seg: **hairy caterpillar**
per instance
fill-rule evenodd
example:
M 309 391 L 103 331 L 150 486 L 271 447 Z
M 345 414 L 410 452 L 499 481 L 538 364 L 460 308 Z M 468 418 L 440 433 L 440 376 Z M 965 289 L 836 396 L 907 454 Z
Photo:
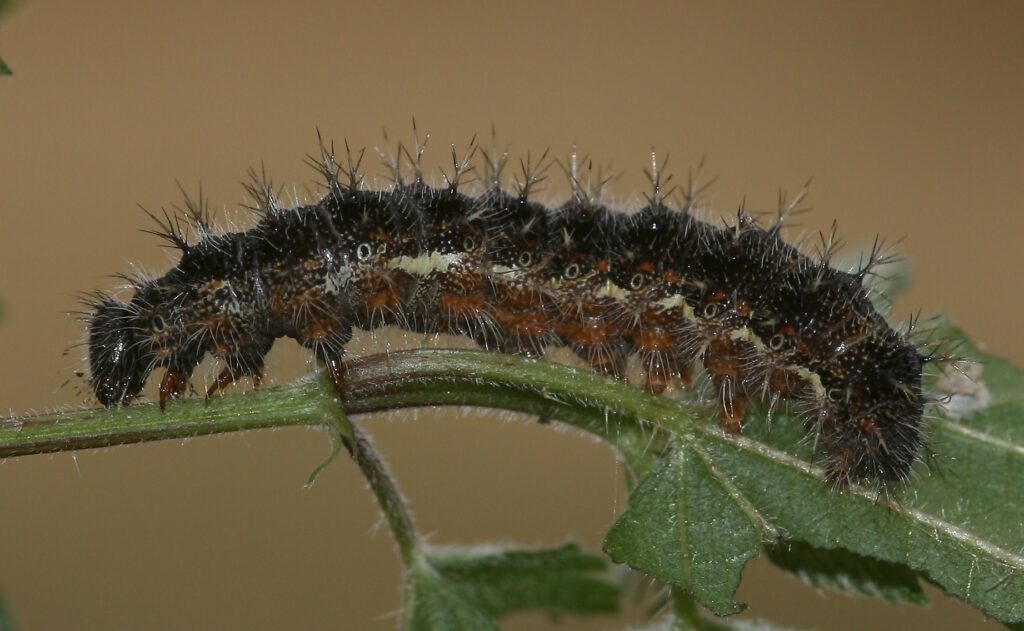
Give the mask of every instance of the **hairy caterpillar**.
M 738 433 L 753 396 L 798 400 L 807 411 L 815 438 L 828 455 L 828 475 L 835 486 L 854 480 L 904 480 L 922 445 L 922 364 L 932 359 L 876 312 L 863 281 L 887 258 L 877 246 L 865 264 L 851 274 L 831 267 L 835 236 L 825 238 L 816 259 L 782 240 L 780 230 L 794 204 L 781 205 L 777 221 L 765 228 L 741 209 L 733 223 L 717 226 L 694 217 L 695 190 L 685 190 L 683 208 L 669 208 L 655 161 L 650 173 L 653 191 L 642 210 L 629 214 L 608 208 L 579 178 L 574 160 L 568 169 L 572 199 L 552 210 L 530 199 L 541 170 L 527 164 L 511 192 L 500 185 L 507 156 L 485 156 L 481 170 L 471 165 L 475 147 L 454 162 L 441 187 L 426 185 L 420 167 L 421 147 L 404 152 L 413 172 L 390 160 L 394 184 L 376 191 L 363 186 L 361 153 L 342 168 L 322 141 L 320 155 L 310 160 L 322 176 L 326 192 L 314 203 L 286 210 L 266 175 L 254 173 L 247 187 L 260 221 L 246 232 L 213 233 L 202 204 L 186 200 L 185 220 L 201 238 L 190 244 L 179 216 L 164 215 L 154 232 L 182 252 L 178 264 L 161 278 L 136 280 L 128 303 L 101 292 L 90 296 L 88 313 L 90 385 L 101 404 L 125 405 L 139 394 L 154 368 L 165 368 L 158 391 L 161 407 L 184 394 L 194 369 L 209 352 L 225 366 L 208 391 L 208 397 L 245 376 L 261 381 L 264 357 L 278 337 L 294 338 L 321 359 L 340 395 L 345 396 L 345 346 L 354 330 L 393 325 L 414 331 L 467 335 L 486 349 L 539 357 L 552 345 L 567 345 L 597 371 L 622 377 L 629 358 L 637 358 L 648 391 L 661 393 L 674 378 L 688 384 L 700 364 L 718 393 L 723 428 Z M 467 195 L 460 185 L 475 170 L 481 171 L 479 195 Z

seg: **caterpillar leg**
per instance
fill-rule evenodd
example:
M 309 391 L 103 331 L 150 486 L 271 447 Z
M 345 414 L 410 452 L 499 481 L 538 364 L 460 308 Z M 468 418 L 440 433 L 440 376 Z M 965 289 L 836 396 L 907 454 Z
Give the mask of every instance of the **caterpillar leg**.
M 645 380 L 645 388 L 650 394 L 660 395 L 667 389 L 668 383 L 672 376 L 668 361 L 664 354 L 659 352 L 649 353 L 647 360 L 644 364 Z
M 502 339 L 500 347 L 503 353 L 510 354 L 519 355 L 523 357 L 536 359 L 544 356 L 546 346 L 543 340 L 535 337 L 517 336 L 507 336 Z
M 319 328 L 316 335 L 300 340 L 302 345 L 312 349 L 318 360 L 323 363 L 333 387 L 342 400 L 346 399 L 347 389 L 347 370 L 344 358 L 345 351 L 344 347 L 352 336 L 352 326 L 339 324 L 330 328 Z
M 254 386 L 258 387 L 261 385 L 263 377 L 263 367 L 262 362 L 259 365 L 248 368 L 230 365 L 224 368 L 215 381 L 208 389 L 206 395 L 208 399 L 244 377 L 248 376 L 252 378 Z
M 714 379 L 719 395 L 719 404 L 720 422 L 722 429 L 728 433 L 736 434 L 740 433 L 750 406 L 750 399 L 737 386 L 737 382 L 731 376 L 720 379 Z
M 190 347 L 170 357 L 166 363 L 167 367 L 159 386 L 159 408 L 164 411 L 169 401 L 183 398 L 190 384 L 190 379 L 195 368 L 200 362 L 206 351 L 202 346 Z
M 716 338 L 710 342 L 703 355 L 703 364 L 716 388 L 719 397 L 721 426 L 727 433 L 739 433 L 750 405 L 749 399 L 743 386 L 745 382 L 745 372 L 743 368 L 743 359 L 749 355 L 745 343 L 725 338 Z
M 329 354 L 321 357 L 325 365 L 330 380 L 335 390 L 341 399 L 345 399 L 347 391 L 347 370 L 345 362 L 341 352 Z
M 499 339 L 500 347 L 503 352 L 533 358 L 538 358 L 544 356 L 546 347 L 557 340 L 553 333 L 553 324 L 550 316 L 542 308 L 532 310 L 507 308 L 501 305 L 496 304 L 491 306 L 492 316 L 500 332 Z
M 258 387 L 262 382 L 265 357 L 274 343 L 274 337 L 255 336 L 246 341 L 245 345 L 238 350 L 224 358 L 226 365 L 214 382 L 208 389 L 206 395 L 209 398 L 245 377 L 251 377 L 254 385 Z
M 165 410 L 166 406 L 169 401 L 179 399 L 184 395 L 189 383 L 189 376 L 178 368 L 172 366 L 167 369 L 161 381 L 159 388 L 159 406 L 161 411 Z
M 605 375 L 620 378 L 624 377 L 627 350 L 617 331 L 604 319 L 594 316 L 590 316 L 579 319 L 562 320 L 556 324 L 556 331 L 565 343 L 596 372 Z
M 671 379 L 678 374 L 677 364 L 672 350 L 679 345 L 679 340 L 663 327 L 659 326 L 636 327 L 627 331 L 624 337 L 639 354 L 640 360 L 640 368 L 644 377 L 644 388 L 651 394 L 660 395 L 666 390 Z
M 595 372 L 620 379 L 624 377 L 625 371 L 626 355 L 621 348 L 613 344 L 600 344 L 591 346 L 586 346 L 575 349 L 579 355 L 586 358 L 590 366 Z

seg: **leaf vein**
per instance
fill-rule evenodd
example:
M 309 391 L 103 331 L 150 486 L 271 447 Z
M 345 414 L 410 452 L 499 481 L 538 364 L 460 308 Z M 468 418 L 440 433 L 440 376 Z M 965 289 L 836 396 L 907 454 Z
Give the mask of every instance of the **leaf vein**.
M 1024 447 L 1005 440 L 952 421 L 947 419 L 938 418 L 932 420 L 936 425 L 952 432 L 957 433 L 982 443 L 1019 455 L 1024 456 Z
M 779 538 L 781 534 L 760 512 L 754 504 L 734 485 L 729 477 L 723 474 L 719 468 L 714 464 L 711 456 L 704 449 L 694 444 L 689 445 L 700 459 L 704 467 L 719 484 L 747 517 L 751 524 L 764 535 L 768 535 L 773 538 Z

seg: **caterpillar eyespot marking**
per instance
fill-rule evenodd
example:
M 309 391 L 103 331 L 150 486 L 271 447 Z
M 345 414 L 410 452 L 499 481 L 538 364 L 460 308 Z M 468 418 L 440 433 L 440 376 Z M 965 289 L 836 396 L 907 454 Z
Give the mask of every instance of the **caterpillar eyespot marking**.
M 603 204 L 601 189 L 581 179 L 574 155 L 569 161 L 570 200 L 552 209 L 530 197 L 545 168 L 526 160 L 513 188 L 502 187 L 505 155 L 474 166 L 475 144 L 439 187 L 423 183 L 420 148 L 404 151 L 409 167 L 390 160 L 393 184 L 376 190 L 365 186 L 360 154 L 339 165 L 332 147 L 322 144 L 313 160 L 325 191 L 311 203 L 286 210 L 266 176 L 250 170 L 255 225 L 245 231 L 218 233 L 211 229 L 204 203 L 187 199 L 182 217 L 164 214 L 154 232 L 181 252 L 177 264 L 162 277 L 135 279 L 128 301 L 99 291 L 88 302 L 88 350 L 90 387 L 103 406 L 126 405 L 139 395 L 153 370 L 164 369 L 159 386 L 160 407 L 185 394 L 195 367 L 209 354 L 225 366 L 206 394 L 212 395 L 246 376 L 260 382 L 266 354 L 278 338 L 291 337 L 321 360 L 340 395 L 345 396 L 345 347 L 355 329 L 372 330 L 389 325 L 420 333 L 446 333 L 467 336 L 488 350 L 539 357 L 551 346 L 566 346 L 598 372 L 624 378 L 629 361 L 639 364 L 646 390 L 661 394 L 673 383 L 689 384 L 698 365 L 715 390 L 724 429 L 739 432 L 753 397 L 794 400 L 826 455 L 829 480 L 838 487 L 855 480 L 886 482 L 906 479 L 923 446 L 922 366 L 936 357 L 922 354 L 907 332 L 896 331 L 876 309 L 863 281 L 891 258 L 878 246 L 852 274 L 830 266 L 837 244 L 834 233 L 824 237 L 816 257 L 783 240 L 780 228 L 801 199 L 781 205 L 776 221 L 765 227 L 743 210 L 726 226 L 703 221 L 693 212 L 700 192 L 689 186 L 679 207 L 670 207 L 656 160 L 652 156 L 651 191 L 643 208 L 628 214 Z M 478 175 L 475 191 L 465 181 L 471 171 Z M 185 238 L 189 228 L 199 237 L 194 243 Z

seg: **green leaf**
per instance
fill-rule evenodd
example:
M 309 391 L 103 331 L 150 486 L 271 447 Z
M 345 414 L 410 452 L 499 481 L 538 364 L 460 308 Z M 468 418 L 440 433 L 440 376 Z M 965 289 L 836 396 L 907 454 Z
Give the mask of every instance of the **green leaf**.
M 741 571 L 748 560 L 756 555 L 766 524 L 708 457 L 691 443 L 684 443 L 664 460 L 662 466 L 642 482 L 629 497 L 629 510 L 618 519 L 606 537 L 604 548 L 613 560 L 630 565 L 690 593 L 716 614 L 723 615 L 740 611 L 742 606 L 734 602 L 732 596 L 739 584 Z
M 426 560 L 422 560 L 413 566 L 409 582 L 409 587 L 405 605 L 407 613 L 405 628 L 409 631 L 498 631 L 498 627 L 494 619 L 480 608 L 464 591 L 449 582 L 437 573 Z
M 8 0 L 0 0 L 0 14 L 2 14 L 9 10 L 12 7 L 14 3 Z M 0 58 L 0 76 L 7 75 L 11 75 L 12 72 L 8 65 Z
M 1024 505 L 1024 376 L 1010 365 L 967 348 L 968 353 L 986 362 L 981 382 L 992 396 L 987 407 L 964 419 L 937 418 L 930 423 L 930 447 L 940 458 L 936 472 L 918 465 L 913 481 L 890 495 L 857 485 L 838 493 L 830 490 L 810 446 L 800 442 L 807 429 L 798 417 L 779 414 L 769 430 L 766 422 L 751 418 L 741 437 L 730 436 L 709 424 L 676 431 L 677 449 L 635 490 L 627 511 L 609 533 L 605 548 L 615 558 L 684 589 L 716 614 L 736 609 L 728 598 L 738 584 L 742 567 L 758 550 L 758 533 L 778 532 L 784 540 L 805 542 L 822 550 L 840 549 L 906 567 L 1006 624 L 1024 620 L 1024 532 L 1020 519 Z M 887 577 L 908 586 L 907 575 L 903 572 Z M 939 337 L 956 337 L 959 333 L 950 331 Z
M 618 609 L 619 592 L 615 585 L 602 578 L 609 568 L 605 558 L 584 551 L 574 544 L 567 544 L 558 548 L 535 550 L 481 548 L 477 549 L 430 549 L 426 555 L 429 563 L 439 575 L 469 597 L 480 609 L 497 618 L 514 611 L 540 610 L 555 614 L 581 615 L 615 613 Z
M 774 564 L 795 574 L 814 588 L 826 587 L 838 592 L 850 593 L 883 598 L 891 602 L 924 605 L 928 602 L 915 572 L 904 566 L 875 559 L 842 549 L 828 550 L 816 548 L 802 542 L 791 542 L 766 546 L 767 556 Z
M 692 600 L 686 595 L 680 592 L 674 592 L 670 597 L 673 612 L 649 626 L 634 631 L 780 631 L 779 628 L 758 620 L 743 620 L 716 618 L 710 618 L 702 613 Z
M 10 611 L 7 605 L 6 599 L 0 595 L 0 631 L 14 631 L 18 628 Z
M 485 548 L 464 549 L 429 549 L 419 555 L 412 568 L 407 608 L 406 628 L 412 631 L 449 631 L 498 629 L 496 619 L 513 611 L 540 610 L 555 614 L 565 613 L 578 615 L 612 613 L 618 610 L 618 589 L 601 577 L 608 569 L 604 558 L 583 551 L 573 543 L 555 549 L 529 550 Z

